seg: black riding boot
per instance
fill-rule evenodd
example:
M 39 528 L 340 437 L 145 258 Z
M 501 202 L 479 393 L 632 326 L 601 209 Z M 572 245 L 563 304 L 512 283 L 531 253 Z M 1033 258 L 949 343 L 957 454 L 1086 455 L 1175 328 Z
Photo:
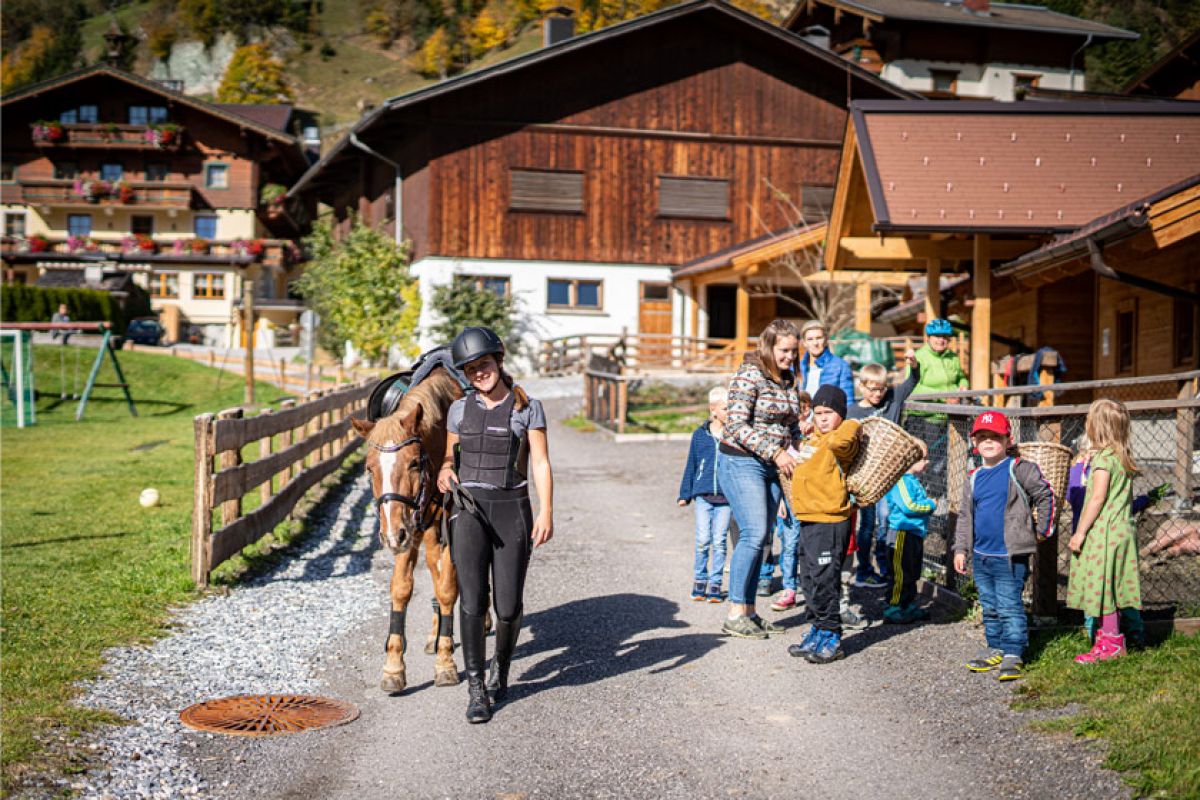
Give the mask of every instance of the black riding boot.
M 469 699 L 466 717 L 469 723 L 483 723 L 489 721 L 492 715 L 485 684 L 485 644 L 484 617 L 471 614 L 460 607 L 460 631 L 465 668 L 467 676 Z
M 523 614 L 518 614 L 514 620 L 507 621 L 497 618 L 495 630 L 495 651 L 487 681 L 487 692 L 492 703 L 497 704 L 504 701 L 507 691 L 510 665 L 522 624 Z

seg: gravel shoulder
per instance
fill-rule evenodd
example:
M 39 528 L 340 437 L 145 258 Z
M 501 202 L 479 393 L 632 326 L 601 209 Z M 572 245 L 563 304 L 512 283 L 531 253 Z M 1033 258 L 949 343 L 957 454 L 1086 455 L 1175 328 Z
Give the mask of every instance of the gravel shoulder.
M 367 483 L 356 479 L 325 507 L 325 527 L 293 561 L 226 596 L 213 596 L 177 614 L 177 632 L 151 646 L 113 651 L 107 677 L 87 687 L 86 702 L 135 720 L 85 743 L 101 765 L 75 784 L 86 797 L 343 798 L 407 797 L 602 798 L 784 797 L 812 791 L 825 798 L 1128 797 L 1118 775 L 1098 768 L 1103 752 L 1094 742 L 1032 733 L 1026 728 L 1035 715 L 1010 711 L 1011 688 L 961 668 L 981 639 L 975 625 L 941 621 L 909 628 L 875 627 L 846 637 L 847 659 L 821 668 L 793 659 L 785 651 L 802 633 L 799 613 L 767 614 L 790 629 L 766 642 L 734 640 L 718 634 L 725 607 L 689 601 L 693 516 L 674 501 L 687 443 L 614 444 L 600 433 L 579 433 L 553 421 L 550 434 L 557 486 L 556 537 L 533 556 L 526 597 L 526 628 L 516 652 L 510 700 L 488 725 L 470 726 L 463 720 L 467 689 L 433 687 L 433 658 L 414 645 L 407 654 L 410 686 L 401 697 L 386 697 L 377 688 L 387 617 L 386 589 L 392 558 L 376 546 Z M 362 717 L 351 725 L 301 735 L 259 739 L 214 736 L 183 729 L 175 715 L 188 704 L 226 694 L 281 692 L 323 693 L 357 703 Z M 428 629 L 429 580 L 419 571 L 408 632 L 419 645 Z M 552 420 L 574 413 L 578 401 L 559 397 L 545 402 Z M 877 597 L 863 596 L 865 611 L 878 611 Z

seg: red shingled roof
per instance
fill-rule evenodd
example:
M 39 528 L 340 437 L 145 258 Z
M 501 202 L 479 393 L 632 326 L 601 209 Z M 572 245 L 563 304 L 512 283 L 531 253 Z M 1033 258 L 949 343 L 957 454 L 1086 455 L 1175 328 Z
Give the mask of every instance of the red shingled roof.
M 231 113 L 237 114 L 265 126 L 284 132 L 288 132 L 287 125 L 292 116 L 293 108 L 292 104 L 248 104 L 214 103 L 214 105 Z
M 851 109 L 877 230 L 1033 233 L 1070 231 L 1107 212 L 1200 171 L 1200 107 L 1182 103 L 1139 104 L 915 103 L 904 101 L 860 101 Z

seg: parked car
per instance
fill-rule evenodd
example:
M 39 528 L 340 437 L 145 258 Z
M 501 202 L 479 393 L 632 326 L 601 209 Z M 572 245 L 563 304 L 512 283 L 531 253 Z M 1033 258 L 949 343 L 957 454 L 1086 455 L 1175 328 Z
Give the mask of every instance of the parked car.
M 164 334 L 164 329 L 157 319 L 151 318 L 139 318 L 130 321 L 126 328 L 124 339 L 133 343 L 152 346 L 158 346 Z

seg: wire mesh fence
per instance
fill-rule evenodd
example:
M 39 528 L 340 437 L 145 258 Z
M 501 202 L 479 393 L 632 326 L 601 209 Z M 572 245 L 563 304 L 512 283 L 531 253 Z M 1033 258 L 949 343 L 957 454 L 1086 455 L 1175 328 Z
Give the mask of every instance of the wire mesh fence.
M 1103 396 L 1124 401 L 1131 414 L 1132 455 L 1140 468 L 1133 479 L 1134 511 L 1143 603 L 1148 610 L 1182 616 L 1200 616 L 1200 506 L 1197 502 L 1197 488 L 1200 483 L 1200 400 L 1196 391 L 1200 372 L 1119 382 L 1118 387 L 1105 382 L 1065 384 L 1070 395 L 1060 390 L 1057 399 L 1069 396 L 1074 402 L 1068 405 L 1017 406 L 1015 400 L 1029 395 L 1028 387 L 938 396 L 951 404 L 929 402 L 927 397 L 906 405 L 905 429 L 929 445 L 929 465 L 920 478 L 931 498 L 939 501 L 925 545 L 926 573 L 955 590 L 966 588 L 953 570 L 951 547 L 964 485 L 979 460 L 972 452 L 969 432 L 975 417 L 988 408 L 977 404 L 982 400 L 1013 403 L 1000 409 L 1009 417 L 1017 443 L 1050 442 L 1070 450 L 1060 455 L 1068 466 L 1076 462 L 1086 441 L 1085 424 L 1090 400 Z M 1072 505 L 1060 496 L 1055 536 L 1039 548 L 1029 589 L 1029 600 L 1037 616 L 1064 615 L 1070 559 L 1068 541 L 1073 531 Z M 1026 448 L 1024 457 L 1037 461 L 1037 448 Z M 1072 498 L 1082 504 L 1082 493 Z

